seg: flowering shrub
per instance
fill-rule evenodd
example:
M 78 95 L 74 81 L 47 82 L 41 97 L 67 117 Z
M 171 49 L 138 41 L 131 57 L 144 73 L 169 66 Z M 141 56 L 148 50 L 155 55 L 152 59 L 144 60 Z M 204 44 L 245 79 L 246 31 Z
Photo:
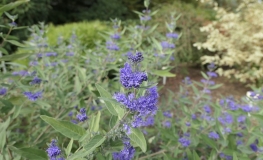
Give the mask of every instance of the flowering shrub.
M 202 74 L 204 78 L 200 82 L 196 82 L 186 77 L 182 82 L 179 93 L 169 92 L 169 97 L 159 96 L 157 84 L 159 77 L 175 76 L 169 72 L 171 59 L 176 48 L 175 42 L 180 36 L 174 31 L 175 23 L 167 23 L 168 33 L 161 37 L 155 37 L 153 33 L 156 26 L 146 26 L 156 12 L 149 9 L 149 1 L 145 0 L 146 9 L 142 12 L 137 12 L 140 18 L 140 26 L 127 26 L 127 32 L 120 29 L 121 22 L 115 19 L 113 21 L 113 31 L 104 33 L 105 42 L 97 43 L 95 48 L 87 49 L 80 44 L 78 37 L 74 33 L 68 40 L 60 39 L 57 45 L 52 46 L 47 43 L 46 32 L 46 26 L 42 23 L 38 26 L 31 27 L 31 38 L 23 44 L 18 43 L 29 51 L 23 54 L 9 55 L 0 58 L 2 60 L 28 59 L 28 65 L 23 65 L 12 62 L 0 67 L 6 67 L 7 71 L 1 72 L 0 101 L 0 159 L 48 159 L 52 160 L 103 159 L 125 160 L 138 159 L 250 159 L 262 158 L 261 149 L 262 141 L 261 134 L 262 128 L 260 124 L 262 120 L 260 105 L 263 98 L 262 91 L 248 92 L 247 98 L 237 101 L 230 97 L 217 100 L 209 94 L 220 85 L 211 80 L 218 75 L 213 72 L 215 65 L 211 63 L 208 67 L 209 71 Z M 114 72 L 114 77 L 110 77 L 110 72 Z
M 211 23 L 201 28 L 201 31 L 209 33 L 206 42 L 199 43 L 193 44 L 199 49 L 206 49 L 210 51 L 215 52 L 215 54 L 211 56 L 205 56 L 201 57 L 202 63 L 209 63 L 213 62 L 218 65 L 217 73 L 225 76 L 229 78 L 233 77 L 237 79 L 242 82 L 260 82 L 263 75 L 263 68 L 261 63 L 262 59 L 262 40 L 263 24 L 262 19 L 263 13 L 261 12 L 263 8 L 262 3 L 255 0 L 243 0 L 235 12 L 227 12 L 225 9 L 217 7 L 214 8 L 217 13 L 218 20 Z M 229 66 L 228 70 L 223 68 L 224 66 Z

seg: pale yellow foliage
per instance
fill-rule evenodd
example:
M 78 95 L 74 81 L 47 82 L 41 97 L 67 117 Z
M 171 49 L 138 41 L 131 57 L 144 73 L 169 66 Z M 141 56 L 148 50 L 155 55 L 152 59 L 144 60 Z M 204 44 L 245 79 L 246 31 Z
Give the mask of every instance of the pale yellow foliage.
M 201 57 L 202 63 L 209 63 L 213 62 L 220 67 L 217 71 L 219 74 L 228 77 L 234 77 L 238 79 L 242 82 L 255 82 L 255 81 L 263 78 L 263 4 L 258 2 L 258 0 L 243 0 L 235 12 L 228 12 L 224 9 L 216 6 L 214 8 L 217 14 L 217 20 L 199 29 L 203 32 L 207 32 L 208 36 L 206 42 L 198 42 L 193 45 L 199 49 L 206 49 L 210 51 L 216 53 L 212 56 L 205 56 Z M 233 69 L 223 69 L 222 66 L 227 66 Z

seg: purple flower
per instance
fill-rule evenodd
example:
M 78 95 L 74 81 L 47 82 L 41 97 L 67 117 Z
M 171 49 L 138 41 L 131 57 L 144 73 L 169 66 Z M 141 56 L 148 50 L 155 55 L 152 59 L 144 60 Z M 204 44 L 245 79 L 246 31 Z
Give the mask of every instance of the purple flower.
M 208 70 L 207 75 L 212 78 L 214 77 L 217 77 L 218 76 L 215 72 L 209 71 Z
M 119 152 L 114 152 L 112 155 L 114 160 L 132 160 L 135 152 L 135 149 L 131 145 L 129 141 L 130 140 L 125 140 L 123 141 L 124 145 L 124 148 Z
M 217 140 L 218 138 L 219 140 L 219 134 L 217 134 L 217 133 L 213 131 L 209 133 L 208 136 L 209 138 Z
M 77 121 L 74 119 L 73 119 L 70 121 L 74 124 L 77 124 L 79 122 Z
M 144 125 L 145 127 L 148 126 L 153 126 L 154 124 L 154 116 L 149 116 L 145 119 L 143 127 Z
M 236 103 L 232 97 L 229 97 L 225 99 L 221 99 L 220 102 L 219 102 L 222 107 L 225 107 L 225 105 L 228 109 L 233 110 L 237 110 L 239 107 L 238 103 L 237 105 Z
M 19 76 L 30 76 L 31 74 L 27 71 L 24 70 L 20 71 L 16 71 L 11 74 L 15 76 L 21 75 Z
M 190 77 L 185 77 L 183 81 L 182 82 L 187 85 L 188 85 L 192 84 Z
M 242 123 L 245 122 L 246 118 L 246 116 L 244 115 L 242 115 L 237 118 L 238 123 Z
M 182 138 L 178 138 L 180 139 L 178 140 L 181 144 L 183 147 L 187 147 L 191 144 L 191 140 L 187 137 L 180 137 Z
M 243 144 L 242 140 L 237 140 L 236 143 L 237 147 L 239 145 L 241 145 Z
M 61 152 L 60 148 L 56 145 L 57 141 L 53 139 L 50 145 L 49 144 L 49 148 L 45 151 L 47 152 L 50 159 L 51 160 L 57 159 L 57 155 L 58 157 L 61 153 Z
M 120 34 L 118 33 L 116 33 L 110 36 L 113 40 L 114 39 L 119 40 L 120 38 Z
M 57 53 L 55 52 L 48 52 L 44 55 L 48 57 L 54 56 L 57 56 Z
M 128 136 L 131 132 L 130 127 L 128 124 L 123 124 L 123 128 L 125 131 L 127 135 L 128 133 Z
M 143 121 L 142 117 L 138 116 L 135 116 L 133 121 L 131 125 L 132 125 L 133 128 L 141 127 L 143 123 Z
M 82 122 L 83 122 L 88 119 L 87 115 L 86 114 L 86 109 L 85 108 L 81 108 L 80 111 L 79 115 L 78 113 L 77 115 L 78 116 L 76 116 L 79 121 Z
M 143 16 L 142 17 L 141 15 L 140 20 L 144 21 L 148 21 L 151 20 L 151 16 L 147 15 Z
M 32 81 L 30 83 L 31 85 L 38 84 L 39 84 L 43 81 L 41 79 L 36 76 L 37 77 L 34 77 Z
M 42 93 L 43 92 L 39 91 L 34 93 L 32 92 L 24 92 L 23 94 L 31 101 L 35 101 L 40 98 L 42 97 Z
M 7 91 L 7 89 L 3 87 L 0 89 L 0 95 L 5 95 Z
M 68 114 L 69 117 L 72 117 L 73 116 L 73 112 L 71 110 Z
M 151 13 L 151 10 L 147 9 L 142 11 L 143 13 L 147 13 L 147 14 Z
M 231 131 L 231 128 L 227 128 L 229 127 L 223 129 L 225 130 L 223 132 L 224 134 L 231 133 L 232 129 Z
M 129 60 L 133 63 L 138 63 L 142 61 L 143 59 L 142 53 L 140 52 L 136 52 L 135 56 L 134 54 L 133 56 L 132 52 L 128 52 L 127 55 Z
M 172 118 L 172 113 L 170 111 L 166 111 L 162 113 L 164 114 L 163 115 L 168 118 Z
M 250 148 L 255 152 L 259 151 L 258 150 L 258 148 L 256 144 L 252 143 L 251 145 L 250 143 Z
M 120 71 L 120 81 L 122 85 L 126 88 L 137 88 L 141 85 L 143 81 L 147 81 L 147 77 L 146 73 L 142 72 L 134 72 L 133 73 L 132 68 L 129 63 L 125 63 L 124 68 L 121 68 Z
M 31 66 L 37 66 L 38 65 L 38 61 L 30 61 L 29 64 Z
M 165 49 L 174 49 L 175 47 L 175 45 L 171 43 L 170 43 L 167 41 L 162 41 L 161 44 L 162 48 Z
M 186 122 L 185 125 L 189 127 L 191 126 L 191 123 L 190 122 Z
M 201 78 L 201 82 L 205 84 L 207 84 L 211 86 L 211 85 L 215 85 L 215 82 L 210 80 L 202 79 Z
M 205 88 L 201 91 L 208 94 L 212 93 L 211 92 L 211 90 L 210 90 L 206 88 Z
M 108 50 L 112 50 L 117 51 L 119 50 L 119 46 L 118 48 L 117 44 L 115 44 L 115 43 L 111 41 L 107 41 L 106 43 L 106 47 Z
M 166 36 L 167 38 L 171 38 L 176 39 L 178 38 L 178 34 L 176 33 L 167 33 Z
M 241 106 L 242 110 L 246 112 L 250 112 L 256 109 L 256 107 L 255 107 L 250 104 L 246 104 Z
M 195 114 L 192 114 L 191 116 L 192 120 L 195 120 L 197 118 Z
M 163 121 L 163 126 L 169 128 L 171 127 L 171 122 L 169 121 L 165 121 L 164 123 Z
M 206 104 L 203 108 L 206 113 L 211 113 L 211 108 L 207 105 Z
M 206 67 L 208 67 L 208 71 L 209 69 L 210 71 L 215 69 L 216 67 L 214 63 L 213 62 L 211 63 Z
M 232 115 L 226 112 L 226 113 L 221 114 L 221 115 L 222 116 L 218 117 L 218 121 L 223 125 L 230 124 L 233 122 L 233 118 Z
M 236 135 L 239 137 L 243 137 L 243 133 L 242 132 L 238 132 Z

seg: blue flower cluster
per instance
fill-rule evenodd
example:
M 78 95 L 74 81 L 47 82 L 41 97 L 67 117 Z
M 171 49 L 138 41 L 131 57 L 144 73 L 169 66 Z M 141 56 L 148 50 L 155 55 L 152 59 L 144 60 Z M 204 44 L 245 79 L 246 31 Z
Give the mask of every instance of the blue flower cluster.
M 129 141 L 129 139 L 125 139 L 123 140 L 124 146 L 123 150 L 122 150 L 119 152 L 114 152 L 112 155 L 114 160 L 132 160 L 133 156 L 134 156 L 135 150 L 131 145 Z
M 109 50 L 118 51 L 119 49 L 118 45 L 115 43 L 111 41 L 107 41 L 106 44 L 106 48 Z
M 140 52 L 136 52 L 135 56 L 134 54 L 133 56 L 132 52 L 128 52 L 127 55 L 129 60 L 133 63 L 138 63 L 142 61 L 143 59 L 142 53 Z
M 170 43 L 167 41 L 162 41 L 161 44 L 162 48 L 165 49 L 174 49 L 175 48 L 175 44 L 171 43 Z
M 78 116 L 76 116 L 79 121 L 82 122 L 83 122 L 88 119 L 87 115 L 86 114 L 86 109 L 85 108 L 81 108 L 80 111 L 79 115 L 78 113 L 77 115 Z
M 188 147 L 191 143 L 191 141 L 189 137 L 190 136 L 184 136 L 180 138 L 179 138 L 178 142 L 182 144 L 181 145 L 184 147 Z
M 177 39 L 179 37 L 177 33 L 167 33 L 166 36 L 168 38 Z
M 40 98 L 42 97 L 42 91 L 39 91 L 34 93 L 32 92 L 24 92 L 23 94 L 31 101 L 35 101 Z
M 36 76 L 35 76 L 31 82 L 30 83 L 31 85 L 40 84 L 42 81 L 42 79 L 41 79 Z
M 155 86 L 151 88 L 150 88 L 146 91 L 146 95 L 142 96 L 138 98 L 135 97 L 135 94 L 131 93 L 128 96 L 122 93 L 115 93 L 113 97 L 116 100 L 130 110 L 135 112 L 139 112 L 140 117 L 141 116 L 145 116 L 151 113 L 152 113 L 156 112 L 157 108 L 158 97 L 159 97 L 156 86 Z
M 49 147 L 46 151 L 48 154 L 49 159 L 52 160 L 64 160 L 64 158 L 62 157 L 57 157 L 60 156 L 61 152 L 61 149 L 56 145 L 57 141 L 53 139 L 50 145 L 49 146 Z
M 0 95 L 5 95 L 7 93 L 7 89 L 3 87 L 0 89 Z
M 112 39 L 119 40 L 121 38 L 119 33 L 116 33 L 110 36 Z
M 225 154 L 224 153 L 220 153 L 219 156 L 221 158 L 227 160 L 233 160 L 233 157 Z
M 124 68 L 121 68 L 120 71 L 120 81 L 122 85 L 126 88 L 137 88 L 141 85 L 143 81 L 147 81 L 148 77 L 147 77 L 146 73 L 137 71 L 133 71 L 132 68 L 132 67 L 129 63 L 125 63 Z
M 213 131 L 209 133 L 208 136 L 209 138 L 214 139 L 216 140 L 220 138 L 218 133 L 217 133 Z

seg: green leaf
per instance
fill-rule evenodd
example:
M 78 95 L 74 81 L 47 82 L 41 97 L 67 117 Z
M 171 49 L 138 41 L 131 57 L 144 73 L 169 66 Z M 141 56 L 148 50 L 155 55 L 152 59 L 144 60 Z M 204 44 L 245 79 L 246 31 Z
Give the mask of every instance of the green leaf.
M 106 98 L 112 98 L 112 95 L 99 85 L 97 84 L 95 84 L 96 87 L 99 92 L 101 97 Z M 115 108 L 110 102 L 106 101 L 105 102 L 106 106 L 110 113 L 114 115 L 118 116 L 118 113 Z
M 152 73 L 158 76 L 165 77 L 175 77 L 176 75 L 172 73 L 171 73 L 167 70 L 153 70 Z
M 0 8 L 0 15 L 1 17 L 3 13 L 14 8 L 15 8 L 20 5 L 24 3 L 31 1 L 29 0 L 18 0 L 18 1 L 7 4 L 1 7 Z
M 0 150 L 1 152 L 4 147 L 6 143 L 6 130 L 10 123 L 10 117 L 8 117 L 8 118 L 4 123 L 0 123 Z
M 91 124 L 90 128 L 92 132 L 97 132 L 99 129 L 99 125 L 101 114 L 101 113 L 99 110 L 97 116 L 92 118 L 91 123 Z
M 152 40 L 154 44 L 160 52 L 161 50 L 162 52 L 162 47 L 160 43 L 154 38 L 152 36 L 151 40 Z
M 82 82 L 86 82 L 87 77 L 86 76 L 86 69 L 84 68 L 77 67 L 77 71 L 78 69 L 80 79 Z
M 6 143 L 6 130 L 2 130 L 1 132 L 0 130 L 0 151 L 2 151 Z
M 200 160 L 200 158 L 194 149 L 193 154 L 193 160 Z
M 217 85 L 209 86 L 208 89 L 215 89 L 219 88 L 224 84 L 215 84 Z
M 17 41 L 13 40 L 5 40 L 8 42 L 19 47 L 25 47 L 27 46 Z
M 211 140 L 208 136 L 207 138 L 207 135 L 202 135 L 202 139 L 204 142 L 206 144 L 212 148 L 217 150 L 217 147 L 215 141 Z
M 77 94 L 81 92 L 81 84 L 78 76 L 76 76 L 75 79 L 75 89 L 74 87 L 76 94 L 77 92 Z
M 201 71 L 202 76 L 207 80 L 210 78 L 205 74 L 205 73 Z
M 233 160 L 238 160 L 238 158 L 235 151 L 234 153 L 233 151 Z
M 97 135 L 93 137 L 88 143 L 88 144 L 84 146 L 84 149 L 79 151 L 75 153 L 71 156 L 70 156 L 68 160 L 76 160 L 77 158 L 81 158 L 86 156 L 90 154 L 98 147 L 106 140 L 106 137 L 101 135 Z
M 4 48 L 0 47 L 0 52 L 4 53 L 4 54 L 8 55 L 8 51 Z
M 13 61 L 19 59 L 20 60 L 26 58 L 32 54 L 30 53 L 22 53 L 20 54 L 16 54 L 8 55 L 1 57 L 0 56 L 0 61 Z
M 90 151 L 91 152 L 101 145 L 106 139 L 106 137 L 101 135 L 97 135 L 95 136 L 89 141 L 87 145 L 84 146 L 84 148 L 86 151 Z
M 79 140 L 86 132 L 83 128 L 68 121 L 65 121 L 57 120 L 54 118 L 43 115 L 39 116 L 47 123 L 52 126 L 55 130 L 59 132 L 65 136 L 69 138 L 71 138 L 75 140 Z
M 147 146 L 145 138 L 143 134 L 139 129 L 135 128 L 131 128 L 131 133 L 129 134 L 128 135 L 129 138 L 137 145 L 141 148 L 143 152 L 146 152 L 147 148 Z
M 48 158 L 46 152 L 44 150 L 40 150 L 35 148 L 30 147 L 28 148 L 16 148 L 12 146 L 9 146 L 10 149 L 23 157 L 28 159 L 43 160 L 47 160 Z
M 68 157 L 71 152 L 72 147 L 73 143 L 73 141 L 75 140 L 71 139 L 66 149 L 66 154 Z

